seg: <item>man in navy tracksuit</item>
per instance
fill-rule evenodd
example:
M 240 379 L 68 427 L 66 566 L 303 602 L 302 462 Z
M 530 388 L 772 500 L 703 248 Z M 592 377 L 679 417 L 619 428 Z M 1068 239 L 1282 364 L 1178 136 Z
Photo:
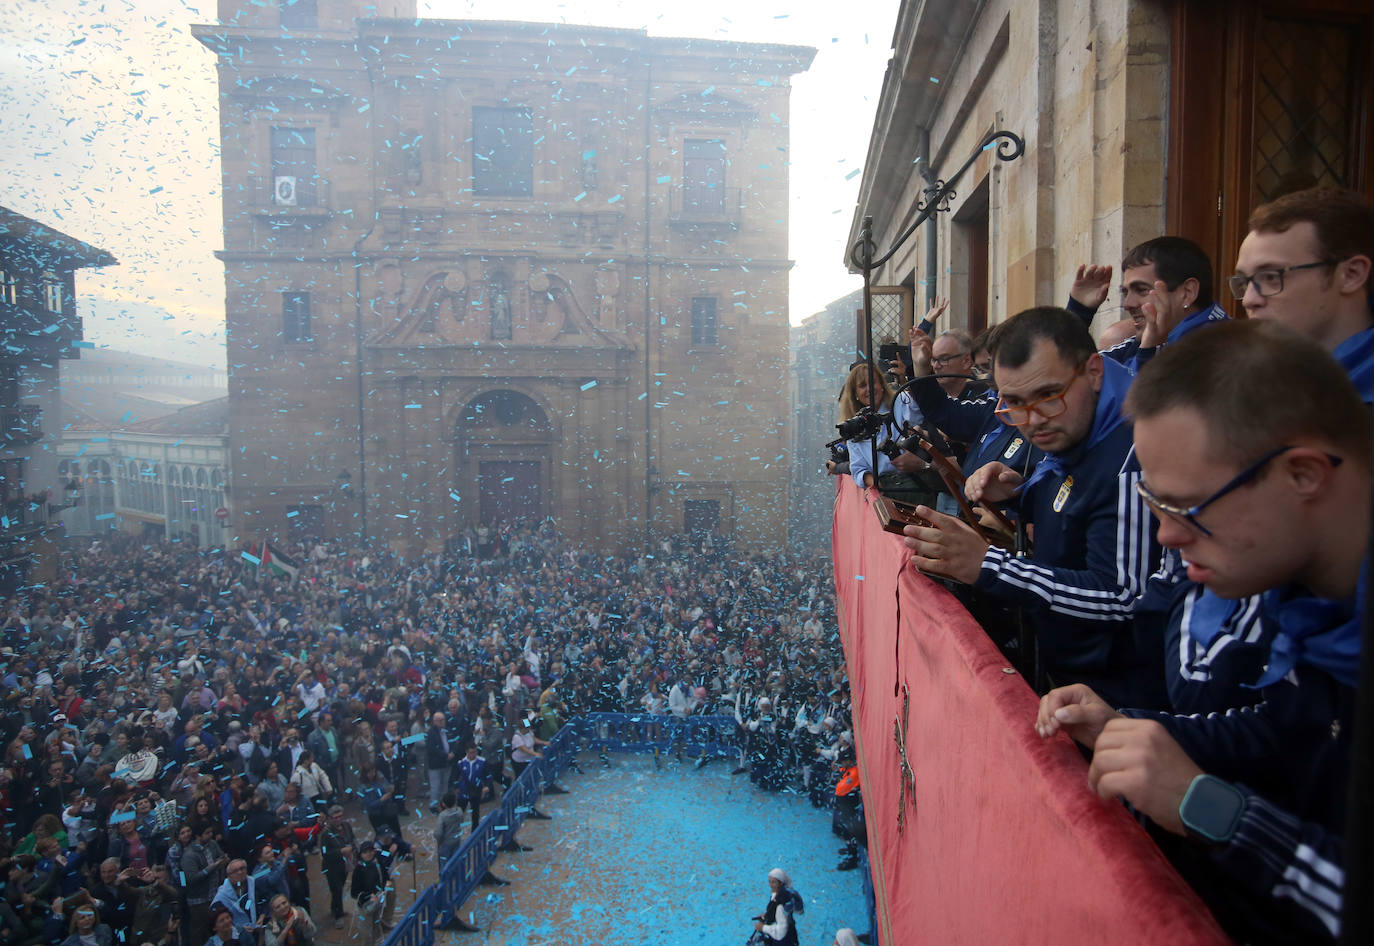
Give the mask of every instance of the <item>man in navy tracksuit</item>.
M 1362 577 L 1368 541 L 1374 423 L 1358 391 L 1323 346 L 1279 326 L 1252 320 L 1215 327 L 1166 350 L 1142 372 L 1128 399 L 1146 496 L 1159 521 L 1159 541 L 1182 555 L 1189 578 L 1223 600 L 1257 596 L 1267 652 L 1244 681 L 1255 695 L 1243 708 L 1204 716 L 1114 710 L 1086 687 L 1072 686 L 1051 692 L 1042 701 L 1036 727 L 1043 737 L 1062 729 L 1095 751 L 1089 780 L 1104 798 L 1121 797 L 1165 832 L 1201 843 L 1165 838 L 1167 852 L 1239 941 L 1328 941 L 1339 935 L 1343 880 L 1341 854 L 1352 720 L 1360 655 L 1360 621 L 1367 599 Z
M 1370 272 L 1374 251 L 1374 200 L 1355 192 L 1333 189 L 1311 189 L 1290 194 L 1257 208 L 1251 216 L 1249 233 L 1241 247 L 1230 289 L 1252 318 L 1283 323 L 1328 349 L 1352 380 L 1366 405 L 1374 404 L 1374 279 Z M 1218 712 L 1255 703 L 1254 683 L 1267 659 L 1269 644 L 1258 596 L 1229 601 L 1188 580 L 1180 568 L 1155 586 L 1140 607 L 1154 606 L 1167 614 L 1166 661 L 1171 706 L 1180 713 Z
M 907 526 L 906 533 L 914 564 L 923 571 L 958 581 L 1027 609 L 1042 665 L 1053 683 L 1086 682 L 1122 705 L 1163 706 L 1162 648 L 1158 639 L 1141 639 L 1132 620 L 1133 605 L 1159 561 L 1158 549 L 1150 536 L 1148 511 L 1135 489 L 1140 475 L 1133 456 L 1131 428 L 1120 413 L 1132 377 L 1124 366 L 1101 357 L 1084 323 L 1063 309 L 1044 307 L 1021 312 L 999 327 L 993 342 L 994 369 L 1000 395 L 999 417 L 1017 428 L 1030 446 L 1046 452 L 1029 479 L 997 460 L 976 471 L 965 484 L 968 498 L 982 503 L 1015 500 L 1018 513 L 1033 528 L 1034 552 L 1028 560 L 991 545 L 958 520 L 922 508 L 933 527 Z
M 470 810 L 471 826 L 475 832 L 480 820 L 481 802 L 485 793 L 494 793 L 494 773 L 484 758 L 478 755 L 477 747 L 473 744 L 469 744 L 464 757 L 456 763 L 456 792 L 459 806 Z
M 1212 262 L 1195 242 L 1175 235 L 1153 238 L 1132 248 L 1122 261 L 1121 308 L 1137 327 L 1136 335 L 1103 351 L 1103 355 L 1125 365 L 1135 375 L 1162 345 L 1175 343 L 1198 328 L 1230 317 L 1214 300 Z M 1090 326 L 1097 311 L 1110 293 L 1111 266 L 1087 265 L 1078 268 L 1066 308 Z

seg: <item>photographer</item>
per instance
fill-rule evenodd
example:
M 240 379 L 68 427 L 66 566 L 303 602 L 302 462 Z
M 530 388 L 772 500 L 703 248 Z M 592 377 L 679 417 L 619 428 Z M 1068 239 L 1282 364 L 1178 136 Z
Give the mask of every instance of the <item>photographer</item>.
M 909 400 L 904 397 L 894 410 L 892 391 L 883 377 L 863 362 L 852 367 L 840 394 L 841 414 L 851 419 L 840 425 L 840 434 L 850 436 L 847 444 L 850 474 L 856 484 L 862 488 L 877 488 L 884 496 L 909 505 L 934 505 L 938 487 L 918 476 L 928 471 L 928 464 L 913 454 L 903 451 L 892 458 L 878 450 L 876 479 L 873 470 L 874 438 L 881 444 L 901 439 L 901 422 L 919 422 L 920 418 Z M 870 391 L 870 375 L 877 396 Z

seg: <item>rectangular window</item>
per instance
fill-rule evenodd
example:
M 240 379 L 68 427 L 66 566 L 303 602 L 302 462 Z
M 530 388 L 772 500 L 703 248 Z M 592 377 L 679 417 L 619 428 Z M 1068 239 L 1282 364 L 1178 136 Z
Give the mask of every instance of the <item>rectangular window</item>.
M 318 177 L 316 161 L 316 131 L 312 128 L 272 127 L 271 132 L 271 165 L 273 203 L 283 206 L 313 206 L 317 204 Z
M 533 166 L 533 132 L 531 110 L 526 107 L 474 107 L 473 112 L 473 189 L 475 193 L 489 195 L 527 196 L 532 194 Z
M 718 139 L 687 139 L 684 143 L 683 210 L 691 212 L 722 213 L 725 208 L 725 182 L 726 160 L 725 141 Z
M 44 273 L 42 280 L 44 306 L 47 312 L 61 314 L 63 307 L 63 285 L 59 277 L 51 273 Z
M 280 0 L 280 25 L 287 28 L 308 29 L 313 29 L 318 25 L 317 0 Z
M 717 306 L 716 299 L 712 297 L 696 297 L 691 300 L 691 329 L 693 346 L 712 345 L 718 344 L 717 331 Z
M 307 342 L 312 340 L 310 294 L 303 292 L 283 292 L 283 339 L 288 342 Z
M 0 301 L 13 305 L 17 305 L 19 281 L 16 275 L 7 271 L 0 271 Z

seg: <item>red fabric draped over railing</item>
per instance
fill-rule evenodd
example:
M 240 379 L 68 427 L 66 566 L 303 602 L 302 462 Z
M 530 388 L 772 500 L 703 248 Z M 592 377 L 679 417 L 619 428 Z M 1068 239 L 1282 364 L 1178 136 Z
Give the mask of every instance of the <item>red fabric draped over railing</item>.
M 882 943 L 886 946 L 929 944 L 1184 944 L 1229 942 L 1206 909 L 1119 803 L 1102 801 L 1088 787 L 1085 761 L 1066 735 L 1042 742 L 1033 729 L 1038 699 L 967 612 L 946 590 L 909 567 L 901 539 L 882 530 L 868 499 L 846 478 L 838 478 L 833 545 L 839 616 L 853 699 L 855 732 Z M 894 732 L 907 694 L 905 753 L 914 777 L 914 792 L 906 796 L 904 829 L 899 829 L 903 761 Z

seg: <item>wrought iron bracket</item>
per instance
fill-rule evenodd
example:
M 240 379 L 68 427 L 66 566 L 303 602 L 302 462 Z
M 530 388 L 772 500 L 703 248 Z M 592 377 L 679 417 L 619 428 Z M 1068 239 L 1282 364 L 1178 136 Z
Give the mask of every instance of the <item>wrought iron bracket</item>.
M 879 255 L 873 239 L 873 219 L 871 215 L 864 216 L 859 238 L 851 247 L 849 259 L 852 267 L 863 274 L 862 306 L 865 337 L 865 356 L 868 366 L 870 391 L 876 387 L 872 327 L 872 273 L 890 260 L 919 227 L 938 212 L 949 212 L 951 200 L 956 196 L 954 187 L 985 151 L 994 151 L 997 160 L 1007 162 L 1017 159 L 1025 152 L 1024 140 L 1014 133 L 1003 130 L 990 132 L 961 166 L 949 178 L 939 178 L 924 189 L 917 205 L 917 216 L 884 253 Z M 876 480 L 878 466 L 877 453 L 877 435 L 871 439 L 873 472 Z

